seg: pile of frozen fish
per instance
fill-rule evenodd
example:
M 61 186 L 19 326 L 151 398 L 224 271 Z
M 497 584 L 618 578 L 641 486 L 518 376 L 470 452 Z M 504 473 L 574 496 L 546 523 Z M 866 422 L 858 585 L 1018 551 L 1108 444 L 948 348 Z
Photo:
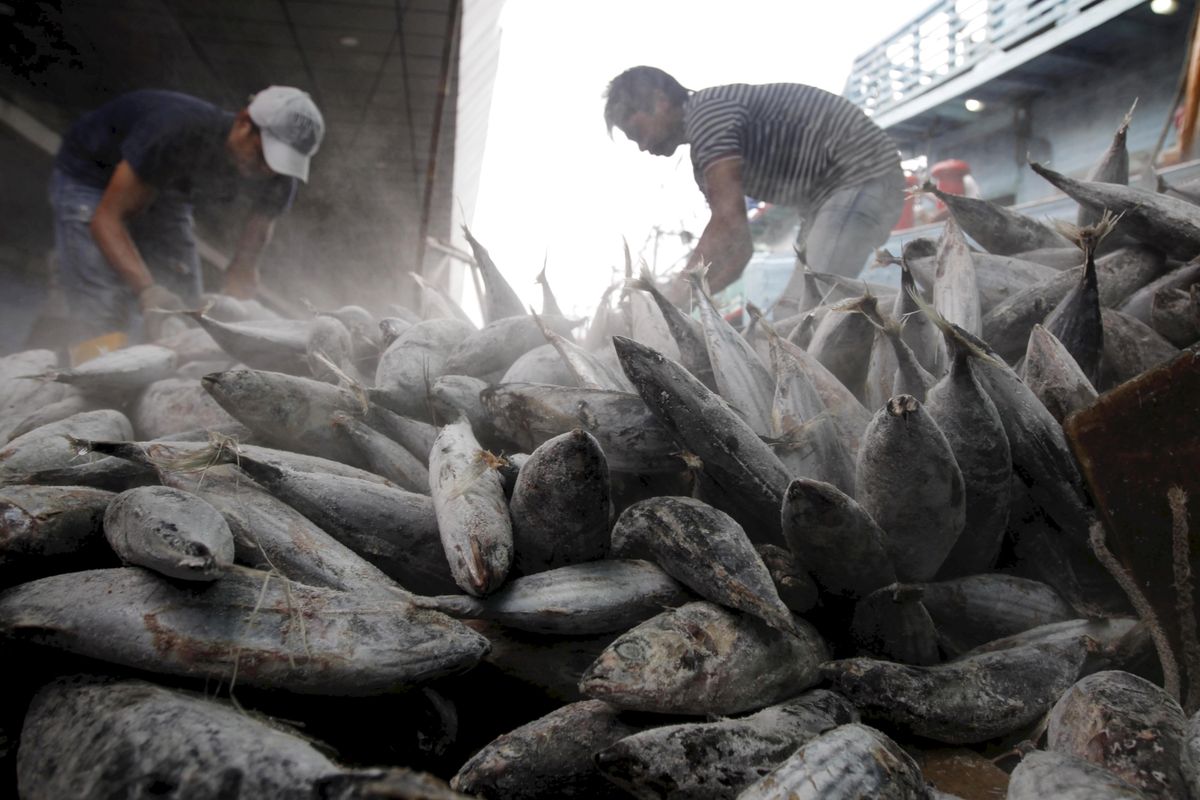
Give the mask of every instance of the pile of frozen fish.
M 526 310 L 480 244 L 468 236 L 486 292 L 481 329 L 433 286 L 423 286 L 420 314 L 401 307 L 382 321 L 355 306 L 284 320 L 255 305 L 217 296 L 169 337 L 68 368 L 45 350 L 0 359 L 0 629 L 13 671 L 0 710 L 0 750 L 21 797 L 638 798 L 1200 798 L 1200 725 L 1167 690 L 1149 630 L 1089 543 L 1098 520 L 1061 424 L 1108 389 L 1179 356 L 1200 337 L 1200 207 L 1174 193 L 1129 188 L 1123 126 L 1089 182 L 1032 167 L 1081 203 L 1079 225 L 1054 227 L 983 202 L 945 196 L 955 217 L 938 241 L 913 241 L 898 255 L 900 291 L 808 271 L 799 313 L 731 328 L 692 274 L 692 315 L 671 306 L 645 273 L 609 290 L 587 328 L 561 314 L 546 281 L 541 315 Z

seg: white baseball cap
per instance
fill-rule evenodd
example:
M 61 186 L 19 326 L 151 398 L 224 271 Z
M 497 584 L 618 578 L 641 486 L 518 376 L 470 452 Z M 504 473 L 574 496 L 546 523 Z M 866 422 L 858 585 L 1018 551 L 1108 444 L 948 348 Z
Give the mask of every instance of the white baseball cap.
M 248 107 L 249 116 L 260 129 L 264 159 L 274 172 L 307 182 L 311 156 L 317 152 L 325 132 L 323 117 L 308 93 L 294 87 L 270 86 L 254 96 Z

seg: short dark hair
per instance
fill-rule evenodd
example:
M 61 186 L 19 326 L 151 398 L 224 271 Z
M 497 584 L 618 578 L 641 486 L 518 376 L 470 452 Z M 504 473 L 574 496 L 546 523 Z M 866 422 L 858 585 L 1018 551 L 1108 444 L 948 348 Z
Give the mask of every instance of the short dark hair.
M 658 68 L 644 65 L 629 68 L 610 82 L 604 94 L 606 100 L 605 119 L 610 137 L 614 126 L 621 125 L 633 112 L 653 110 L 656 92 L 661 90 L 672 104 L 683 105 L 691 91 L 681 85 L 673 76 Z

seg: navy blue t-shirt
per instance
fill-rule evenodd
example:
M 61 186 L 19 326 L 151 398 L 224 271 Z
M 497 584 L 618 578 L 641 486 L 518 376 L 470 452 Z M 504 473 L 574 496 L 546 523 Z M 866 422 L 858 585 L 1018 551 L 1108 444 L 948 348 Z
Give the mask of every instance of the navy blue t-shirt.
M 118 97 L 80 118 L 67 132 L 56 157 L 56 166 L 71 179 L 102 189 L 106 187 L 119 161 L 127 161 L 141 180 L 157 189 L 164 200 L 179 202 L 228 202 L 243 191 L 250 199 L 254 209 L 275 217 L 290 207 L 296 191 L 296 178 L 277 175 L 254 179 L 242 177 L 225 152 L 225 142 L 236 116 L 207 102 L 185 94 L 159 90 L 138 90 Z

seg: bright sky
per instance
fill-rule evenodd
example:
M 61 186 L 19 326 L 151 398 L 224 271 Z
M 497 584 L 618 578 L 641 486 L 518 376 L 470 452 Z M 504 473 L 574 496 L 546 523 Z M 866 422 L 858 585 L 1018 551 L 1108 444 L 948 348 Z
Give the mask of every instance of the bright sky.
M 699 235 L 709 214 L 693 178 L 686 146 L 669 159 L 642 153 L 616 129 L 610 141 L 604 124 L 602 93 L 611 79 L 630 66 L 646 64 L 663 68 L 691 90 L 726 83 L 800 82 L 841 93 L 854 58 L 889 36 L 934 4 L 932 0 L 866 0 L 820 3 L 809 0 L 762 0 L 746 3 L 710 0 L 508 0 L 501 18 L 502 42 L 478 200 L 472 228 L 519 296 L 540 310 L 542 289 L 534 281 L 546 257 L 549 282 L 566 314 L 590 317 L 606 287 L 623 271 L 622 236 L 626 237 L 636 260 L 654 261 L 655 225 L 665 232 L 659 238 L 657 272 L 664 272 L 686 254 L 676 232 L 683 229 Z M 464 308 L 476 305 L 469 279 L 464 288 Z

